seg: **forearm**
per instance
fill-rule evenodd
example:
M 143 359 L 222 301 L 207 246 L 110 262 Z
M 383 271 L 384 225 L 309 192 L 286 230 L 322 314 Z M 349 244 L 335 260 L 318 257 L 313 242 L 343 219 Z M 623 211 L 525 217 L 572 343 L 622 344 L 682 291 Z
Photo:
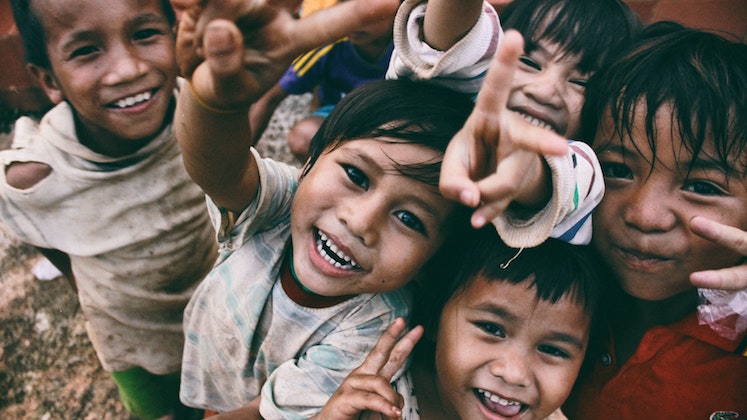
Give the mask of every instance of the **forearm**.
M 186 170 L 194 180 L 217 205 L 239 213 L 252 199 L 257 188 L 257 174 L 256 163 L 249 149 L 251 142 L 251 132 L 248 119 L 248 108 L 241 108 L 230 111 L 216 112 L 202 105 L 195 97 L 190 88 L 186 87 L 180 91 L 175 120 L 176 135 L 181 147 Z
M 480 16 L 483 5 L 483 0 L 430 0 L 427 5 L 423 27 L 423 40 L 435 49 L 442 51 L 446 51 L 459 41 L 475 24 Z

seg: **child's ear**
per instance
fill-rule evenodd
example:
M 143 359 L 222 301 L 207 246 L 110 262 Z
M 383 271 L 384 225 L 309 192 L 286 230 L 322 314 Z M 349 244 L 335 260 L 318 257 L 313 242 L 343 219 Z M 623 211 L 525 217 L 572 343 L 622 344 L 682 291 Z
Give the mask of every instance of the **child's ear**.
M 58 104 L 64 100 L 64 95 L 62 91 L 59 87 L 55 77 L 51 70 L 32 64 L 28 64 L 27 68 L 53 104 Z

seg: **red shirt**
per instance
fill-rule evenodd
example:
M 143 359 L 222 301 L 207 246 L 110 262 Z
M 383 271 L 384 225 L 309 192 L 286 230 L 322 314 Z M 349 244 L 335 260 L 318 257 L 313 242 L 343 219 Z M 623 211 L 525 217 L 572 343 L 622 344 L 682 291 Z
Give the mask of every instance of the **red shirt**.
M 564 414 L 570 419 L 708 419 L 710 415 L 718 411 L 732 411 L 740 414 L 739 418 L 747 418 L 747 358 L 736 351 L 739 345 L 745 338 L 745 333 L 733 341 L 722 337 L 706 325 L 698 325 L 697 314 L 693 314 L 673 324 L 653 328 L 646 332 L 635 352 L 622 367 L 618 367 L 611 338 L 604 353 L 597 356 L 592 372 L 582 378 L 563 408 Z

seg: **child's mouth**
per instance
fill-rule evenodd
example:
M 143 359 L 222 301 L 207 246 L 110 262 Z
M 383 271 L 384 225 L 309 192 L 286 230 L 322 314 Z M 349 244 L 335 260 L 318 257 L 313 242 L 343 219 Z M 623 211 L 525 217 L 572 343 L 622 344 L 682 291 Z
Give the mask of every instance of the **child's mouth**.
M 511 417 L 516 415 L 525 409 L 525 405 L 518 401 L 507 400 L 491 393 L 491 392 L 481 389 L 476 389 L 475 392 L 478 397 L 487 409 L 503 417 Z
M 121 99 L 117 101 L 110 105 L 110 107 L 120 109 L 124 109 L 132 107 L 140 104 L 149 100 L 153 97 L 153 91 L 147 91 L 125 98 Z
M 520 115 L 527 121 L 533 125 L 552 131 L 557 133 L 557 130 L 549 123 L 519 111 L 514 111 Z
M 343 252 L 321 231 L 317 231 L 316 240 L 316 246 L 319 253 L 324 259 L 326 261 L 337 268 L 352 270 L 361 268 L 357 263 Z

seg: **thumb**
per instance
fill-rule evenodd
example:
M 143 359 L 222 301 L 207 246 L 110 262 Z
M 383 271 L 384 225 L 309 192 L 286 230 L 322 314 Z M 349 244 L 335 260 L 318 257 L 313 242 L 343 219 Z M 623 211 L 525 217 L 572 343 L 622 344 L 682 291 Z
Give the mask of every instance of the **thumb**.
M 244 76 L 242 64 L 243 55 L 242 44 L 242 35 L 233 22 L 227 20 L 217 19 L 210 22 L 206 28 L 203 40 L 205 62 L 198 67 L 192 79 L 193 87 L 199 98 L 207 104 L 219 109 L 233 108 L 240 99 L 238 86 L 243 86 L 241 81 Z

